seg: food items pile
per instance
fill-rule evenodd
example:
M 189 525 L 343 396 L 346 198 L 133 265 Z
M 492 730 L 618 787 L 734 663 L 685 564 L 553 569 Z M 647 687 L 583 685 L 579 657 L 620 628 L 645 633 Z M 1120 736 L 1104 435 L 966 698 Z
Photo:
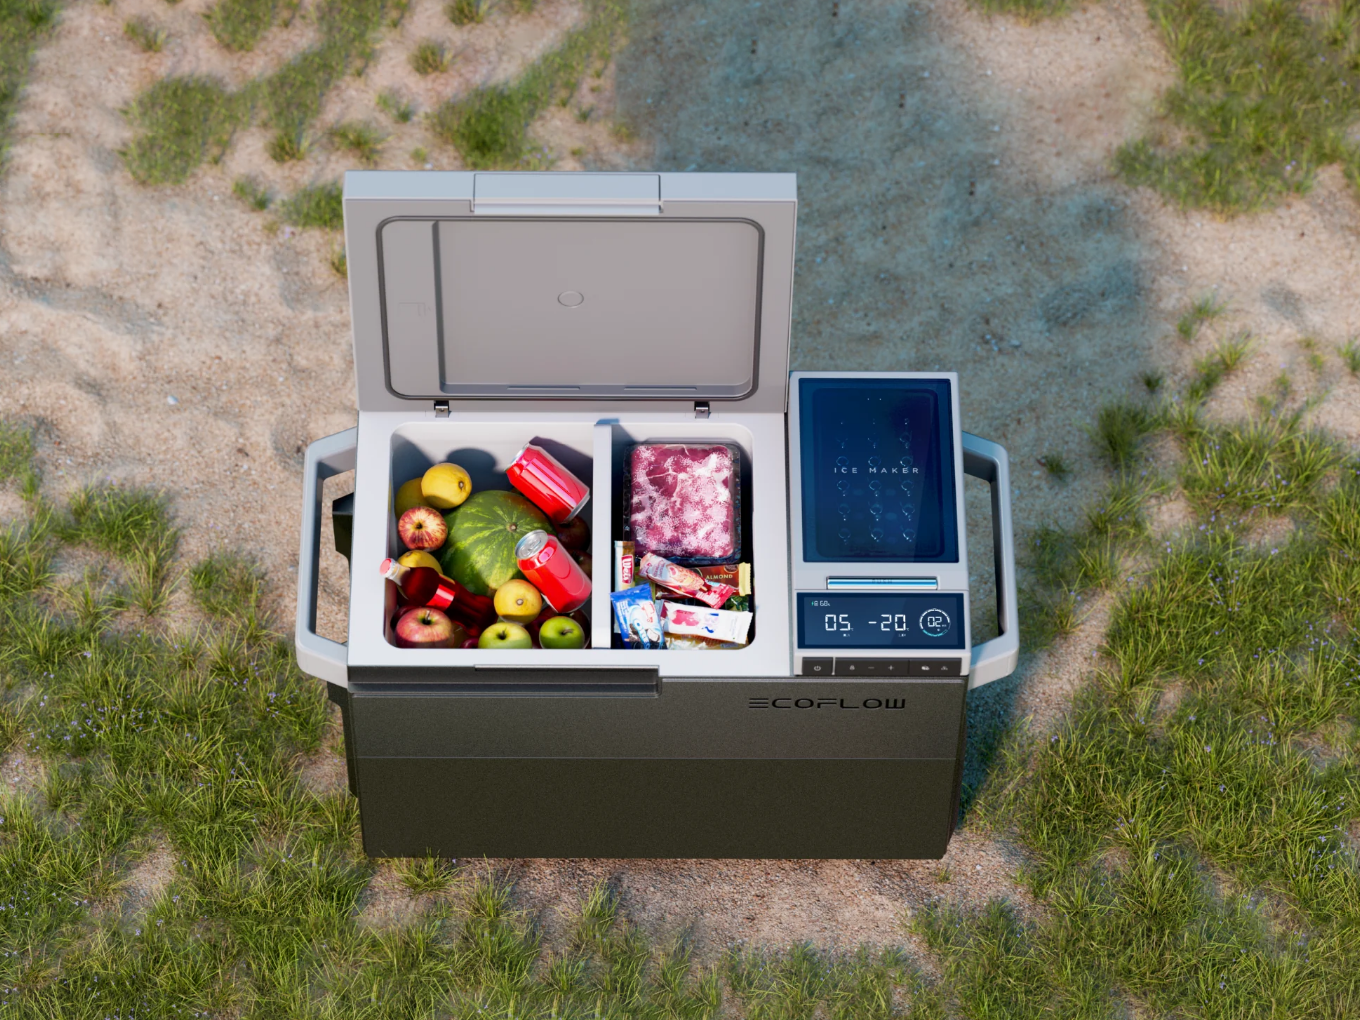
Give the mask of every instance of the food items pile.
M 625 539 L 614 543 L 614 591 L 610 594 L 616 628 L 627 648 L 736 649 L 748 644 L 752 619 L 750 563 L 739 562 L 742 551 L 740 527 L 740 450 L 735 445 L 639 444 L 629 453 L 624 529 Z
M 474 492 L 469 474 L 457 464 L 439 463 L 399 487 L 394 500 L 398 537 L 408 551 L 396 560 L 386 559 L 380 564 L 383 576 L 397 584 L 398 610 L 394 630 L 397 646 L 419 648 L 580 648 L 588 645 L 591 559 L 589 527 L 578 515 L 591 495 L 588 487 L 540 447 L 527 443 L 505 474 L 518 491 L 486 490 Z

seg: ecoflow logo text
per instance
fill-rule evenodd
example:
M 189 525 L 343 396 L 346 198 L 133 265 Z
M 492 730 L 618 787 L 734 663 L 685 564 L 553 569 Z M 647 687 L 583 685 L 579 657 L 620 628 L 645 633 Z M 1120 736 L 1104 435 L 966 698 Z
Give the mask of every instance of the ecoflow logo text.
M 773 698 L 750 697 L 748 701 L 748 709 L 789 709 L 810 710 L 828 708 L 848 710 L 900 710 L 905 708 L 905 699 L 895 698 L 882 699 L 874 698 L 867 698 L 858 703 L 848 702 L 842 698 L 777 697 Z

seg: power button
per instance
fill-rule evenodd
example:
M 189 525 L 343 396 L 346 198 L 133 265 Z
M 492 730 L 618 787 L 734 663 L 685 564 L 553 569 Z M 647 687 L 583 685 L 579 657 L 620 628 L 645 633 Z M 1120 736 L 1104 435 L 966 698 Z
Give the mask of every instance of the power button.
M 805 657 L 802 661 L 801 676 L 831 676 L 833 671 L 833 658 Z

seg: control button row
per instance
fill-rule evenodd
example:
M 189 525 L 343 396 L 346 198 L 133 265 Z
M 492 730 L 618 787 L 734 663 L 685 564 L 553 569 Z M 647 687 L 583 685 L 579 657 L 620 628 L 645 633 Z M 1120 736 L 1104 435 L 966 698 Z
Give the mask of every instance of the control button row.
M 802 659 L 802 676 L 866 677 L 885 676 L 924 677 L 928 676 L 961 677 L 967 675 L 966 665 L 963 659 L 849 658 L 810 657 Z

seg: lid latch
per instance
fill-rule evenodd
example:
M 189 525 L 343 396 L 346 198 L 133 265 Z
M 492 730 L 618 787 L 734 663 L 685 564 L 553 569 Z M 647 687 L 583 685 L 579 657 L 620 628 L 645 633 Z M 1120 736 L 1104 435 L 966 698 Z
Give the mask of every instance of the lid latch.
M 445 418 L 449 417 L 450 411 L 450 404 L 448 400 L 438 400 L 434 402 L 434 414 L 436 418 Z
M 696 401 L 694 406 L 696 419 L 708 419 L 710 416 L 710 406 L 708 401 Z

